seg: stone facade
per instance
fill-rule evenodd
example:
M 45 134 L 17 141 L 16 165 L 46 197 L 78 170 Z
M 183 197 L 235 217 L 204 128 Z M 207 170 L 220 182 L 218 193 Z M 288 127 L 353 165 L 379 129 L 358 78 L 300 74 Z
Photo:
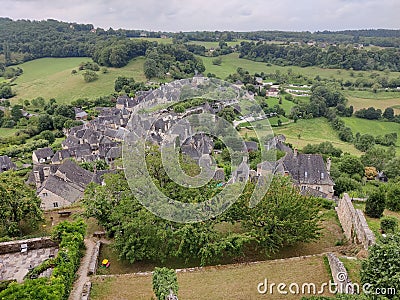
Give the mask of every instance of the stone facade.
M 367 248 L 375 243 L 375 237 L 373 233 L 369 228 L 363 213 L 361 210 L 355 209 L 348 194 L 346 192 L 341 200 L 339 200 L 338 206 L 336 210 L 345 235 L 347 239 L 354 243 L 362 244 L 366 250 Z

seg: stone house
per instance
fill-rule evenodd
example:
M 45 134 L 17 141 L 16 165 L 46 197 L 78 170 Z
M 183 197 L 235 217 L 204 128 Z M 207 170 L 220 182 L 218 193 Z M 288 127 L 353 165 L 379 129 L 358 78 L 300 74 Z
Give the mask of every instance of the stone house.
M 32 158 L 34 164 L 38 164 L 49 163 L 54 155 L 54 153 L 52 149 L 48 147 L 44 148 L 42 148 L 35 151 L 33 151 Z
M 68 159 L 59 164 L 49 165 L 35 165 L 28 179 L 28 183 L 36 186 L 38 196 L 41 200 L 41 208 L 44 210 L 48 210 L 70 206 L 77 201 L 82 198 L 85 189 L 89 183 L 94 182 L 99 183 L 97 175 L 82 168 L 72 161 Z

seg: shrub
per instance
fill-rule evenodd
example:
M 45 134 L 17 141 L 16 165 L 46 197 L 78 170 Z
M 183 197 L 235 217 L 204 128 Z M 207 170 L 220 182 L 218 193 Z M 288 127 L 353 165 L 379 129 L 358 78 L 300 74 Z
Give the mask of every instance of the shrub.
M 177 278 L 175 270 L 166 268 L 155 268 L 153 275 L 152 283 L 154 292 L 158 300 L 164 300 L 169 295 L 171 290 L 176 296 L 178 291 L 178 287 Z
M 377 291 L 377 288 L 392 288 L 396 290 L 397 295 L 385 295 L 392 299 L 398 299 L 398 291 L 400 291 L 400 262 L 399 258 L 400 244 L 400 233 L 395 233 L 397 234 L 387 236 L 386 238 L 382 238 L 374 245 L 370 247 L 368 259 L 364 260 L 362 264 L 361 277 L 362 285 L 367 283 L 370 285 L 369 292 Z M 380 298 L 379 295 L 371 294 L 367 297 L 370 299 L 389 299 L 385 297 Z
M 389 210 L 396 211 L 400 211 L 400 184 L 396 184 L 389 188 L 388 192 L 387 193 L 386 206 Z
M 398 222 L 397 218 L 389 216 L 384 216 L 386 217 L 381 218 L 381 229 L 383 233 L 393 233 L 397 231 L 398 227 Z
M 365 212 L 368 216 L 374 218 L 378 218 L 382 217 L 384 209 L 385 209 L 385 194 L 383 190 L 378 189 L 371 194 L 366 201 Z

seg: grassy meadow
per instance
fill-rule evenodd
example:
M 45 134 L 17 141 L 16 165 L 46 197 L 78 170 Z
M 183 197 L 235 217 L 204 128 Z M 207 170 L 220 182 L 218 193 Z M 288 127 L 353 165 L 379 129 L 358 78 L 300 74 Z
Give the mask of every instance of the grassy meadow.
M 301 149 L 308 144 L 318 144 L 329 140 L 334 146 L 341 149 L 346 152 L 356 155 L 361 155 L 361 152 L 356 149 L 352 144 L 344 142 L 340 140 L 337 133 L 331 127 L 325 118 L 314 118 L 316 119 L 303 120 L 299 120 L 295 123 L 291 123 L 280 127 L 274 127 L 273 130 L 275 134 L 283 134 L 286 136 L 287 142 L 292 144 L 295 148 Z M 251 136 L 253 132 L 246 129 L 242 129 L 241 134 L 247 134 Z
M 382 91 L 375 93 L 371 91 L 345 91 L 344 95 L 345 94 L 348 100 L 348 105 L 352 105 L 354 107 L 355 111 L 364 108 L 373 107 L 379 109 L 383 111 L 388 107 L 392 107 L 396 114 L 400 114 L 400 92 L 390 92 Z
M 298 283 L 301 288 L 302 283 L 311 282 L 319 286 L 330 279 L 328 272 L 324 264 L 324 260 L 322 256 L 316 256 L 307 258 L 282 261 L 270 261 L 247 265 L 237 265 L 208 267 L 191 272 L 181 272 L 177 274 L 179 289 L 178 297 L 184 299 L 264 299 L 268 297 L 273 297 L 273 299 L 298 299 L 299 295 L 289 294 L 280 296 L 274 288 L 273 295 L 267 294 L 262 295 L 257 292 L 257 285 L 262 282 L 267 278 L 269 283 Z M 127 299 L 150 299 L 155 296 L 152 291 L 151 275 L 140 275 L 131 274 L 115 277 L 95 277 L 92 282 L 91 299 L 96 300 Z
M 119 76 L 125 76 L 132 77 L 137 81 L 146 81 L 143 70 L 144 58 L 138 58 L 133 60 L 126 66 L 122 68 L 108 68 L 108 73 L 97 72 L 100 79 L 90 83 L 86 83 L 83 78 L 81 71 L 76 74 L 70 74 L 73 69 L 77 70 L 81 62 L 91 61 L 91 58 L 43 58 L 24 63 L 19 65 L 25 72 L 15 80 L 13 88 L 18 95 L 11 100 L 15 103 L 22 99 L 32 99 L 40 96 L 46 99 L 55 98 L 60 103 L 69 103 L 74 100 L 80 98 L 93 98 L 109 94 L 114 92 L 114 81 Z
M 221 56 L 222 62 L 220 66 L 212 64 L 213 57 L 202 57 L 206 69 L 205 74 L 212 73 L 221 78 L 224 79 L 230 74 L 235 73 L 238 67 L 241 67 L 253 74 L 262 72 L 267 73 L 274 73 L 278 71 L 285 74 L 290 68 L 293 73 L 301 74 L 314 79 L 317 75 L 323 78 L 349 80 L 353 81 L 357 77 L 368 77 L 373 73 L 368 71 L 354 71 L 338 69 L 326 69 L 318 67 L 309 67 L 303 68 L 296 66 L 279 66 L 273 65 L 269 66 L 263 62 L 257 62 L 240 58 L 238 53 L 232 53 L 227 55 Z M 392 72 L 387 75 L 389 78 L 400 77 L 400 72 Z M 374 71 L 372 72 L 382 75 L 386 75 L 384 72 Z
M 361 134 L 370 134 L 374 136 L 388 134 L 388 133 L 397 132 L 400 137 L 400 124 L 398 123 L 384 121 L 376 120 L 370 120 L 353 117 L 342 118 L 346 125 L 351 128 L 354 134 L 358 132 Z M 400 138 L 397 141 L 397 147 L 400 147 Z

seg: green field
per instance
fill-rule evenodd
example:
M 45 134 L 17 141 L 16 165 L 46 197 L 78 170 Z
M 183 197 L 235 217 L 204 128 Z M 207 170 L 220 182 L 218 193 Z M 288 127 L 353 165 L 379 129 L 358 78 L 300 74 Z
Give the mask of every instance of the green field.
M 92 60 L 89 58 L 44 58 L 24 63 L 19 65 L 25 72 L 13 83 L 17 84 L 13 88 L 18 95 L 12 99 L 14 103 L 20 99 L 32 99 L 40 96 L 46 99 L 54 98 L 61 103 L 68 103 L 75 99 L 87 97 L 92 98 L 110 94 L 114 91 L 114 81 L 119 76 L 125 76 L 132 77 L 137 81 L 146 81 L 143 71 L 144 58 L 138 58 L 133 60 L 126 66 L 122 68 L 108 68 L 109 73 L 104 74 L 98 71 L 99 79 L 94 82 L 86 83 L 80 73 L 76 74 L 70 74 L 73 69 L 77 70 L 80 63 Z
M 268 297 L 274 299 L 299 299 L 299 295 L 294 295 L 290 293 L 286 295 L 278 294 L 276 287 L 272 294 L 259 294 L 257 291 L 257 285 L 267 279 L 269 284 L 282 282 L 287 284 L 296 283 L 300 285 L 300 290 L 303 283 L 310 282 L 315 283 L 318 287 L 323 283 L 329 281 L 330 276 L 324 264 L 323 256 L 316 256 L 302 259 L 296 259 L 281 261 L 270 261 L 247 265 L 238 265 L 207 267 L 200 270 L 189 272 L 181 272 L 177 274 L 179 289 L 178 295 L 180 299 L 267 299 Z M 93 285 L 90 299 L 97 300 L 126 299 L 151 299 L 155 296 L 152 291 L 151 275 L 141 275 L 129 274 L 116 277 L 96 277 L 92 279 Z
M 400 92 L 385 92 L 385 91 L 374 93 L 371 91 L 345 91 L 344 95 L 345 94 L 348 99 L 348 105 L 352 105 L 356 111 L 357 110 L 364 108 L 372 107 L 381 109 L 383 111 L 388 107 L 394 108 L 396 114 L 400 114 Z
M 293 73 L 302 74 L 313 79 L 318 75 L 322 78 L 326 78 L 348 80 L 354 81 L 357 76 L 363 76 L 367 77 L 372 73 L 367 71 L 353 71 L 338 69 L 325 69 L 317 67 L 309 67 L 303 68 L 296 66 L 287 66 L 283 67 L 274 65 L 270 66 L 263 62 L 257 62 L 239 58 L 239 53 L 232 53 L 224 56 L 220 56 L 222 59 L 222 63 L 220 66 L 212 64 L 213 57 L 201 57 L 206 67 L 205 74 L 212 73 L 221 78 L 224 79 L 230 74 L 235 73 L 238 67 L 241 67 L 253 74 L 262 72 L 267 73 L 274 73 L 278 70 L 282 73 L 284 73 L 291 69 Z M 400 77 L 400 72 L 392 72 L 387 75 L 389 78 Z M 385 72 L 374 71 L 373 72 L 384 76 Z
M 0 128 L 0 137 L 3 138 L 13 136 L 18 130 L 19 129 L 9 128 Z
M 133 40 L 144 40 L 152 42 L 162 43 L 167 44 L 172 44 L 173 40 L 172 38 L 156 38 L 144 37 L 141 37 L 137 38 L 130 38 Z
M 336 147 L 341 149 L 346 152 L 356 155 L 362 154 L 352 144 L 343 142 L 339 139 L 337 134 L 331 127 L 326 119 L 322 118 L 314 118 L 316 119 L 302 120 L 298 120 L 297 123 L 292 123 L 279 127 L 273 127 L 274 134 L 283 134 L 286 136 L 287 142 L 292 144 L 295 148 L 301 149 L 308 144 L 318 144 L 327 141 L 331 142 Z M 242 134 L 248 133 L 248 136 L 251 136 L 252 132 L 242 128 L 241 133 Z
M 400 137 L 400 124 L 392 122 L 381 121 L 377 120 L 370 120 L 353 117 L 347 118 L 342 118 L 346 125 L 351 128 L 354 135 L 358 132 L 361 134 L 370 134 L 374 136 L 387 134 L 389 133 L 396 132 Z M 400 147 L 400 138 L 397 141 L 397 147 Z

